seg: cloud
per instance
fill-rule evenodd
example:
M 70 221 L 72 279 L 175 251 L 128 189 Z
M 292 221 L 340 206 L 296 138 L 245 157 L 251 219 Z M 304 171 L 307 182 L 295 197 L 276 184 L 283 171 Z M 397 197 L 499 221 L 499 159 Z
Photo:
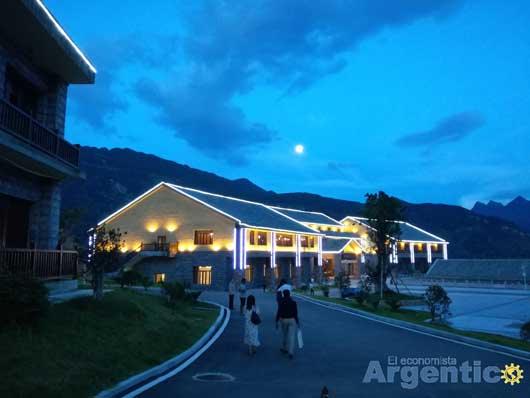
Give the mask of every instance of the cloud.
M 481 127 L 485 124 L 485 120 L 483 116 L 476 112 L 464 112 L 455 114 L 441 120 L 432 128 L 428 130 L 408 134 L 403 136 L 396 141 L 396 145 L 408 147 L 425 147 L 434 144 L 440 144 L 457 141 L 462 139 Z
M 166 53 L 174 53 L 175 46 L 174 41 L 164 37 L 154 37 L 136 33 L 118 38 L 97 38 L 87 45 L 86 52 L 97 67 L 98 71 L 94 85 L 71 85 L 69 98 L 73 101 L 73 115 L 99 132 L 114 133 L 117 129 L 109 123 L 109 119 L 116 113 L 126 111 L 129 107 L 125 93 L 117 90 L 114 86 L 120 81 L 119 76 L 122 70 L 133 65 L 140 65 L 146 68 L 159 68 L 167 63 L 162 61 L 167 57 Z
M 193 147 L 210 156 L 244 164 L 250 153 L 275 140 L 277 133 L 265 125 L 247 120 L 243 110 L 234 104 L 234 99 L 250 91 L 259 84 L 266 83 L 275 86 L 286 95 L 295 95 L 326 76 L 340 72 L 346 65 L 344 55 L 355 50 L 361 41 L 387 28 L 405 25 L 421 18 L 443 18 L 455 12 L 462 0 L 414 0 L 404 1 L 368 0 L 351 2 L 340 0 L 283 1 L 271 0 L 241 1 L 208 0 L 201 2 L 188 2 L 182 16 L 185 34 L 181 37 L 182 52 L 187 66 L 174 71 L 170 81 L 158 82 L 152 79 L 142 79 L 135 87 L 136 95 L 158 109 L 155 119 Z

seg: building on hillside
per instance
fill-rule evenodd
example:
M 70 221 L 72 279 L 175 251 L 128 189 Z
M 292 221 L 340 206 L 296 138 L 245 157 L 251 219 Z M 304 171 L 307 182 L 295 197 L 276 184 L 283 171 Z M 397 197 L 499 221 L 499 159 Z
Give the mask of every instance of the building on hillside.
M 444 259 L 448 258 L 448 242 L 444 239 L 435 235 L 407 222 L 399 221 L 401 233 L 398 240 L 394 246 L 393 252 L 390 258 L 390 263 L 399 264 L 405 269 L 409 269 L 422 272 L 426 272 L 435 259 L 439 258 Z M 370 228 L 366 218 L 360 217 L 348 216 L 341 220 L 345 227 L 352 232 L 360 234 L 362 238 L 361 243 L 364 241 L 363 248 L 368 245 L 368 231 Z
M 68 277 L 75 275 L 77 264 L 77 253 L 58 250 L 61 191 L 61 180 L 80 177 L 79 162 L 79 147 L 65 140 L 65 115 L 68 84 L 92 84 L 95 79 L 95 69 L 40 0 L 4 0 L 0 6 L 0 262 L 8 271 L 27 272 L 43 278 Z
M 298 283 L 307 282 L 320 268 L 322 256 L 321 250 L 323 234 L 264 204 L 219 195 L 166 183 L 160 183 L 97 224 L 97 228 L 120 230 L 124 238 L 123 251 L 131 253 L 132 257 L 126 264 L 126 268 L 132 267 L 149 276 L 156 282 L 176 280 L 201 288 L 224 289 L 235 273 L 240 277 L 245 276 L 252 285 L 274 284 L 279 278 L 286 278 Z
M 306 284 L 312 280 L 330 279 L 342 272 L 355 279 L 365 272 L 365 264 L 375 253 L 369 241 L 368 226 L 363 218 L 347 217 L 342 221 L 338 221 L 322 213 L 277 207 L 161 182 L 123 207 L 99 222 L 96 229 L 119 230 L 123 235 L 124 244 L 122 251 L 127 254 L 126 269 L 133 268 L 150 277 L 155 282 L 175 280 L 187 283 L 195 287 L 225 289 L 232 276 L 245 277 L 252 286 L 274 285 L 280 278 L 285 278 L 297 285 Z M 396 244 L 392 262 L 414 261 L 416 249 L 403 255 L 399 245 L 424 245 L 422 249 L 417 249 L 416 261 L 429 253 L 432 260 L 439 252 L 447 254 L 446 241 L 434 241 L 435 236 L 407 223 L 402 223 L 402 238 Z M 92 230 L 90 242 L 93 247 L 95 234 Z

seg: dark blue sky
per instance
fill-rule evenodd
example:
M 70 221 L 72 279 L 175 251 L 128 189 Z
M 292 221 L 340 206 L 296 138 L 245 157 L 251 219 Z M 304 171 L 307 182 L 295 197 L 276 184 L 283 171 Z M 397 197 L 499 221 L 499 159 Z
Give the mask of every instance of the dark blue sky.
M 129 147 L 232 178 L 246 177 L 265 188 L 281 192 L 306 191 L 361 201 L 365 192 L 383 190 L 410 202 L 439 202 L 470 206 L 477 200 L 509 200 L 519 194 L 530 197 L 530 1 L 395 0 L 313 0 L 197 1 L 47 0 L 46 4 L 98 69 L 96 86 L 71 87 L 67 123 L 69 140 L 86 145 L 113 147 Z M 299 143 L 306 147 L 304 155 L 296 155 L 293 149 Z

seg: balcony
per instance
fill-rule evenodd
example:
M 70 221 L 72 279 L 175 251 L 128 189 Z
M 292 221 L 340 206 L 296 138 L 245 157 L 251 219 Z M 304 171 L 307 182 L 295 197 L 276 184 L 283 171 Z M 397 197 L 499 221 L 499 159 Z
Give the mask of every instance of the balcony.
M 45 127 L 29 115 L 24 112 L 3 99 L 0 99 L 0 128 L 6 131 L 10 134 L 54 158 L 76 168 L 79 168 L 79 150 L 78 146 L 71 144 L 51 130 Z
M 76 278 L 78 271 L 78 253 L 75 251 L 49 250 L 15 249 L 9 248 L 0 248 L 0 273 L 6 273 L 25 274 L 33 276 L 40 279 L 59 279 Z
M 169 252 L 170 248 L 170 244 L 168 243 L 159 243 L 153 242 L 155 243 L 141 243 L 140 250 L 140 251 L 145 252 L 145 251 L 154 252 Z

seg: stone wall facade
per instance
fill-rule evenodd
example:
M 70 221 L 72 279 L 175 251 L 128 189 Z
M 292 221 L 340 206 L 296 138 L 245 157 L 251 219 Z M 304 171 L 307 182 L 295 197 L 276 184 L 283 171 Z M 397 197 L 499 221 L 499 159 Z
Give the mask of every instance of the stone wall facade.
M 59 225 L 61 200 L 60 183 L 56 181 L 39 177 L 23 171 L 9 164 L 0 161 L 0 194 L 6 195 L 14 198 L 28 201 L 32 203 L 29 215 L 28 247 L 45 250 L 52 250 L 57 248 L 59 237 Z
M 198 251 L 190 253 L 180 253 L 175 257 L 146 257 L 135 266 L 135 269 L 150 278 L 154 278 L 154 274 L 161 273 L 165 274 L 165 280 L 171 282 L 175 281 L 189 285 L 197 289 L 226 290 L 229 282 L 232 277 L 234 272 L 233 265 L 232 253 L 227 251 L 217 252 L 202 252 Z M 194 267 L 198 266 L 212 266 L 210 286 L 194 284 Z

